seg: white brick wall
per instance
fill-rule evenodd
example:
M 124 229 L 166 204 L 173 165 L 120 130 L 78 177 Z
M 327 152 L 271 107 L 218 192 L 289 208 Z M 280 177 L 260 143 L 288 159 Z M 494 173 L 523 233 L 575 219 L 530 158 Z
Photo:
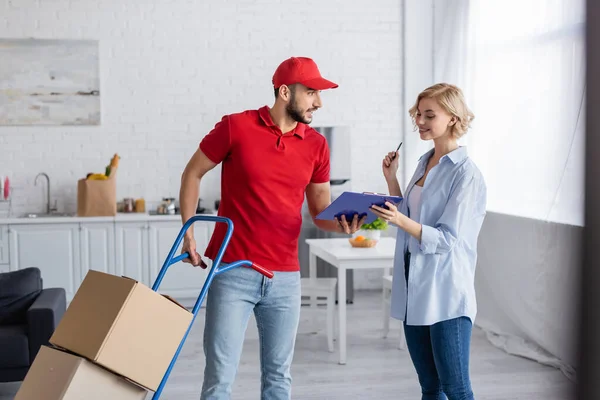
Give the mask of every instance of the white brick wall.
M 76 181 L 90 171 L 101 172 L 115 152 L 122 156 L 118 181 L 118 198 L 143 196 L 150 205 L 167 196 L 178 197 L 179 179 L 182 169 L 202 138 L 224 114 L 273 103 L 271 77 L 278 63 L 293 54 L 314 57 L 325 76 L 339 83 L 340 88 L 323 94 L 324 106 L 315 116 L 314 124 L 350 125 L 353 129 L 352 158 L 353 190 L 387 191 L 380 170 L 380 159 L 384 153 L 396 147 L 401 134 L 401 82 L 401 1 L 381 0 L 367 4 L 357 0 L 217 0 L 204 2 L 187 0 L 51 0 L 1 0 L 0 5 L 0 38 L 42 38 L 95 39 L 100 40 L 100 56 L 102 123 L 97 127 L 0 127 L 0 175 L 9 174 L 15 187 L 15 212 L 41 210 L 44 203 L 44 185 L 32 186 L 37 172 L 46 171 L 51 179 L 53 200 L 58 199 L 59 210 L 74 211 L 76 207 Z M 219 170 L 215 170 L 203 182 L 200 195 L 208 206 L 219 196 Z

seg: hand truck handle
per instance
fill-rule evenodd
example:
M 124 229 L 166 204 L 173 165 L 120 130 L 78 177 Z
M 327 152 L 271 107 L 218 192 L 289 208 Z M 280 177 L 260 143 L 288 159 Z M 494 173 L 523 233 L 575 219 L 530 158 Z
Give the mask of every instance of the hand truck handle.
M 251 268 L 260 273 L 266 277 L 270 279 L 271 279 L 274 277 L 274 273 L 271 271 L 255 263 L 252 263 Z
M 170 266 L 190 256 L 187 252 L 175 257 L 175 253 L 179 247 L 184 236 L 187 231 L 192 224 L 197 221 L 203 221 L 227 223 L 227 231 L 217 255 L 214 261 L 214 265 L 217 266 L 215 273 L 217 275 L 229 269 L 244 265 L 249 266 L 258 272 L 271 279 L 275 276 L 273 272 L 259 265 L 248 260 L 237 261 L 222 268 L 218 268 L 223 254 L 231 238 L 233 230 L 233 222 L 228 218 L 219 216 L 207 215 L 195 215 L 186 221 L 179 233 L 160 271 L 151 290 L 157 291 L 163 279 L 166 272 Z
M 273 272 L 258 264 L 251 262 L 251 265 L 249 265 L 251 268 L 268 278 L 271 279 L 275 276 Z M 171 265 L 177 262 L 184 260 L 185 258 L 189 258 L 189 253 L 185 252 L 187 253 L 182 253 L 181 255 L 176 257 L 172 260 Z M 249 261 L 248 261 L 243 261 L 242 264 L 247 266 Z M 225 272 L 220 269 L 216 272 L 218 273 Z M 240 264 L 236 264 L 236 267 L 241 265 Z

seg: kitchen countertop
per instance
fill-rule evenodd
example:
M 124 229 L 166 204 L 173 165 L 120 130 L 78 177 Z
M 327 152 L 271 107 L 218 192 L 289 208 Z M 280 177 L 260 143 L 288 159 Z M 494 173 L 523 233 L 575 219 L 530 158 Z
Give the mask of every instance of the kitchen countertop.
M 37 217 L 33 218 L 22 217 L 0 218 L 0 225 L 11 225 L 42 224 L 71 223 L 95 223 L 106 222 L 110 223 L 115 222 L 167 221 L 176 221 L 181 222 L 181 216 L 177 214 L 173 215 L 151 215 L 148 213 L 117 213 L 117 216 L 95 217 L 80 217 L 76 215 L 70 216 Z M 207 213 L 202 215 L 216 215 L 216 213 Z

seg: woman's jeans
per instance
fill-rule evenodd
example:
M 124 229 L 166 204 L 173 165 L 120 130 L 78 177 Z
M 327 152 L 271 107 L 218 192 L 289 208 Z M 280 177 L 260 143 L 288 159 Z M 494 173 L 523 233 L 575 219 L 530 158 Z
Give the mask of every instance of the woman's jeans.
M 408 350 L 418 376 L 422 391 L 422 400 L 474 400 L 469 375 L 469 366 L 470 344 L 472 328 L 472 321 L 467 317 L 461 317 L 439 322 L 430 326 L 412 326 L 404 324 L 404 329 Z M 408 261 L 410 261 L 410 256 L 407 252 Z M 406 267 L 411 264 L 405 263 Z

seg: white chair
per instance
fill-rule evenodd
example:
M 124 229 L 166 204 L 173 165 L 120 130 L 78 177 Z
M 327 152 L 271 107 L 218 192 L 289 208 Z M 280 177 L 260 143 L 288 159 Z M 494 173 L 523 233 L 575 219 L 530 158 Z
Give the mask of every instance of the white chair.
M 383 314 L 383 338 L 386 338 L 389 332 L 390 321 L 391 297 L 393 277 L 392 275 L 387 274 L 383 276 L 383 296 L 382 300 Z M 403 326 L 404 325 L 400 324 L 400 339 L 398 349 L 406 349 L 406 343 L 404 333 Z
M 325 304 L 327 313 L 326 318 L 327 323 L 326 324 L 328 351 L 333 353 L 334 349 L 334 338 L 335 310 L 335 303 L 337 278 L 317 278 L 312 276 L 309 278 L 301 278 L 301 293 L 302 297 L 309 297 L 310 305 L 311 308 L 316 308 L 318 305 Z

